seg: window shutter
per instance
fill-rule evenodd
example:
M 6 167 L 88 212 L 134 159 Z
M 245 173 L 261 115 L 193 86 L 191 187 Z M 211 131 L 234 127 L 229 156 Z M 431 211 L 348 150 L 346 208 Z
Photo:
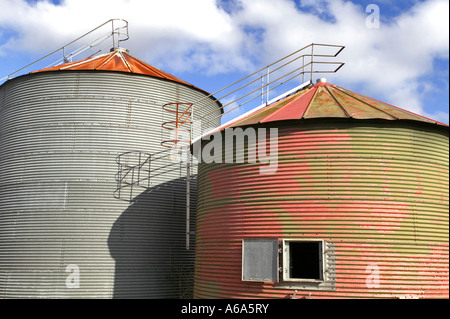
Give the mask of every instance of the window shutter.
M 245 281 L 268 282 L 279 282 L 279 270 L 278 238 L 261 239 L 263 238 L 254 239 L 247 238 L 242 240 L 242 280 Z

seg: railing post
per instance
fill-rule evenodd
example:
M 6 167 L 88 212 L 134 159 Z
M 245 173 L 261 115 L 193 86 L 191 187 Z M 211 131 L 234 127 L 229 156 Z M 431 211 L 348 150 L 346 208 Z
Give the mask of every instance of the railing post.
M 314 42 L 311 47 L 311 73 L 310 80 L 312 84 L 313 82 L 313 67 L 314 61 L 313 63 L 314 55 Z
M 270 75 L 270 67 L 267 67 L 267 76 L 266 83 L 267 81 L 266 86 L 266 105 L 268 104 L 269 100 L 269 91 Z
M 114 20 L 110 21 L 112 22 L 112 48 L 115 48 L 115 41 L 114 32 L 115 34 L 114 27 Z
M 148 173 L 148 188 L 150 188 L 150 180 L 151 172 L 150 174 L 151 166 L 152 155 L 150 154 L 149 158 Z
M 135 167 L 132 167 L 132 176 L 131 180 L 130 193 L 130 204 L 132 200 L 133 187 L 134 181 L 134 171 Z
M 117 181 L 118 197 L 120 198 L 121 182 L 122 179 L 121 178 L 122 172 L 120 164 L 118 164 L 118 177 Z
M 261 105 L 264 104 L 264 75 L 262 75 L 261 78 Z
M 305 56 L 303 53 L 302 57 L 303 61 L 302 62 L 302 83 L 306 82 L 304 81 L 305 69 Z
M 186 190 L 186 250 L 190 250 L 190 163 L 190 152 L 189 150 L 186 152 L 187 156 L 187 171 Z
M 141 156 L 142 152 L 139 152 L 139 157 L 138 172 L 137 184 L 139 187 L 140 179 L 141 163 Z
M 118 180 L 118 185 L 119 195 L 118 195 L 120 199 L 121 186 L 122 180 L 122 170 L 121 155 L 119 155 L 118 160 L 118 168 L 119 172 L 117 173 L 119 173 Z

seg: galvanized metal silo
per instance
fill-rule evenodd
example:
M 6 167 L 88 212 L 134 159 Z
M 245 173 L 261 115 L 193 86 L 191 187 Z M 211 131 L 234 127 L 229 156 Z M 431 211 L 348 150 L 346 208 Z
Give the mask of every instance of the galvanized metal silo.
M 169 74 L 155 68 L 131 56 L 126 50 L 118 48 L 109 53 L 24 75 L 5 82 L 0 88 L 0 219 L 0 296 L 4 298 L 79 298 L 176 298 L 186 296 L 194 265 L 194 250 L 185 250 L 185 180 L 186 172 L 168 158 L 157 164 L 168 167 L 164 173 L 152 176 L 147 189 L 135 190 L 131 203 L 113 198 L 116 188 L 117 156 L 130 150 L 151 153 L 161 152 L 162 104 L 196 100 L 205 97 L 207 93 Z M 213 112 L 218 108 L 214 102 L 208 109 Z M 195 206 L 195 183 L 192 189 Z
M 278 129 L 278 165 L 274 174 L 261 174 L 260 169 L 268 163 L 225 163 L 201 163 L 199 167 L 194 298 L 362 298 L 448 298 L 449 216 L 448 198 L 449 176 L 448 157 L 449 145 L 448 126 L 425 118 L 335 85 L 320 82 L 221 128 L 222 142 L 227 129 L 238 128 L 254 130 L 265 128 L 269 138 L 269 127 Z M 245 156 L 258 153 L 257 144 L 245 141 Z M 223 154 L 236 151 L 236 144 L 223 146 Z M 204 148 L 210 142 L 202 141 Z

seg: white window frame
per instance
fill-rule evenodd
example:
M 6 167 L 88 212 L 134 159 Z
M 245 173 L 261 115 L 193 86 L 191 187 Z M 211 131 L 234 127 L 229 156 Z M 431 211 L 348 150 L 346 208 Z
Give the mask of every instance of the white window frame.
M 282 276 L 283 282 L 298 283 L 321 283 L 325 281 L 325 244 L 324 240 L 317 239 L 282 239 L 282 258 L 283 262 L 282 271 L 283 275 Z M 319 243 L 319 267 L 320 279 L 302 278 L 290 278 L 290 244 L 291 242 L 315 243 Z
M 334 243 L 325 239 L 311 238 L 305 238 L 297 239 L 265 237 L 266 238 L 242 238 L 242 253 L 241 280 L 244 282 L 274 283 L 274 288 L 283 289 L 313 290 L 332 291 L 336 291 L 336 264 Z M 288 248 L 290 242 L 318 242 L 320 245 L 320 254 L 319 258 L 321 279 L 297 278 L 290 278 L 286 268 L 289 267 L 289 253 Z M 269 269 L 277 272 L 276 278 L 273 276 L 262 276 L 261 273 L 267 274 Z M 272 266 L 268 265 L 262 266 L 260 260 L 270 260 L 272 261 Z M 259 241 L 264 242 L 266 248 L 261 251 L 257 244 Z M 255 251 L 251 247 L 252 245 L 246 247 L 246 242 L 257 246 Z M 270 249 L 267 245 L 271 240 L 273 244 Z M 248 255 L 250 252 L 253 256 Z M 265 270 L 262 273 L 261 269 Z

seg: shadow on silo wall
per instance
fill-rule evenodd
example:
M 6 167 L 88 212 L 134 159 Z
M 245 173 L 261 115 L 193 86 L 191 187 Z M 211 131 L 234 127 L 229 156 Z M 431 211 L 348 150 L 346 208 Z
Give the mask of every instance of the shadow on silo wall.
M 111 256 L 115 259 L 114 290 L 113 298 L 168 298 L 175 299 L 192 297 L 193 278 L 195 253 L 193 247 L 194 239 L 191 235 L 191 249 L 187 251 L 185 238 L 186 224 L 186 178 L 180 178 L 147 189 L 135 198 L 132 203 L 113 224 L 108 240 L 108 244 Z M 194 230 L 195 224 L 196 185 L 194 179 L 191 183 L 191 231 Z

